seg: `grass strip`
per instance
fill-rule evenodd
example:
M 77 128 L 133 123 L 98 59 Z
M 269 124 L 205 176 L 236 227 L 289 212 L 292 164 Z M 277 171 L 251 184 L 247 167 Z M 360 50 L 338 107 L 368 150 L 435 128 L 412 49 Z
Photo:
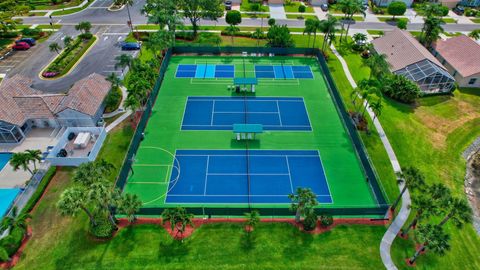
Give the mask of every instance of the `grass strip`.
M 56 167 L 52 166 L 46 173 L 42 179 L 40 183 L 34 193 L 25 206 L 22 211 L 22 213 L 26 213 L 30 212 L 37 203 L 45 191 L 51 180 L 55 174 L 56 172 Z

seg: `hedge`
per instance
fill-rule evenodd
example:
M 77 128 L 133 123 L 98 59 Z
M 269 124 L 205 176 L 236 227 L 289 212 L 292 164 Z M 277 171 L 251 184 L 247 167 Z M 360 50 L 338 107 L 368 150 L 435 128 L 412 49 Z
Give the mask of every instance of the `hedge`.
M 22 213 L 27 213 L 31 211 L 43 194 L 54 175 L 55 175 L 56 171 L 56 167 L 52 166 L 46 173 L 42 179 L 36 190 L 25 206 L 22 211 Z

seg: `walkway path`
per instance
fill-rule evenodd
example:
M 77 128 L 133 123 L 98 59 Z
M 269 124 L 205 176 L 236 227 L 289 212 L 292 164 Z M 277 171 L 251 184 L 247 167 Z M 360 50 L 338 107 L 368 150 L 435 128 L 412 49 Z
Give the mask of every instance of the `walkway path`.
M 384 235 L 380 245 L 380 252 L 383 263 L 387 269 L 397 269 L 391 257 L 390 251 L 391 245 L 407 219 L 410 213 L 409 206 L 411 202 L 408 189 L 402 196 L 402 203 L 400 211 Z M 395 173 L 401 172 L 401 167 L 391 145 L 377 117 L 373 122 L 387 153 Z M 349 70 L 346 62 L 332 44 L 331 48 L 333 52 L 338 58 L 341 63 L 345 73 L 352 87 L 356 88 L 357 86 Z M 374 115 L 373 111 L 367 106 L 367 110 L 370 117 L 373 119 Z M 402 190 L 404 185 L 402 181 L 399 185 L 399 189 Z M 367 100 L 364 104 L 368 104 Z
M 284 8 L 282 4 L 269 4 L 270 13 L 270 17 L 276 19 L 287 19 L 286 14 Z

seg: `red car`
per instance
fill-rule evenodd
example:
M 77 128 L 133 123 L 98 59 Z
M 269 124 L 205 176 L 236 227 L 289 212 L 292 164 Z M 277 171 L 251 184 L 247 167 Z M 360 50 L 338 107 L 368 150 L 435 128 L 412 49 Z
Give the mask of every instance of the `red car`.
M 28 43 L 24 42 L 17 42 L 13 47 L 14 50 L 27 50 L 31 47 L 30 46 Z

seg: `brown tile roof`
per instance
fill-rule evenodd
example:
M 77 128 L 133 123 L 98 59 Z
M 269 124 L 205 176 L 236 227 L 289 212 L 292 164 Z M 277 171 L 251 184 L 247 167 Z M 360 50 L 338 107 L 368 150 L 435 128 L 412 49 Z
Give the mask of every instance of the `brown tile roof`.
M 103 102 L 111 87 L 111 83 L 106 80 L 104 76 L 94 73 L 92 73 L 87 77 L 81 80 L 77 81 L 69 91 L 68 94 L 57 109 L 56 111 L 57 113 L 64 110 L 68 108 L 74 110 L 93 116 L 97 111 Z
M 44 118 L 54 118 L 56 113 L 68 108 L 93 116 L 103 102 L 110 89 L 110 84 L 103 76 L 94 73 L 83 79 L 75 83 L 67 95 L 61 94 L 44 94 L 40 91 L 31 88 L 32 80 L 19 75 L 4 79 L 0 85 L 0 120 L 6 122 L 19 126 L 23 125 L 27 119 Z
M 394 31 L 388 32 L 383 36 L 372 41 L 372 42 L 377 53 L 386 55 L 392 71 L 396 71 L 404 68 L 410 65 L 421 61 L 427 59 L 442 68 L 445 69 L 441 63 L 421 44 L 407 31 L 396 28 Z
M 470 38 L 464 35 L 460 35 L 446 40 L 440 40 L 436 42 L 433 47 L 454 69 L 464 77 L 467 77 L 475 74 L 480 73 L 480 45 Z

